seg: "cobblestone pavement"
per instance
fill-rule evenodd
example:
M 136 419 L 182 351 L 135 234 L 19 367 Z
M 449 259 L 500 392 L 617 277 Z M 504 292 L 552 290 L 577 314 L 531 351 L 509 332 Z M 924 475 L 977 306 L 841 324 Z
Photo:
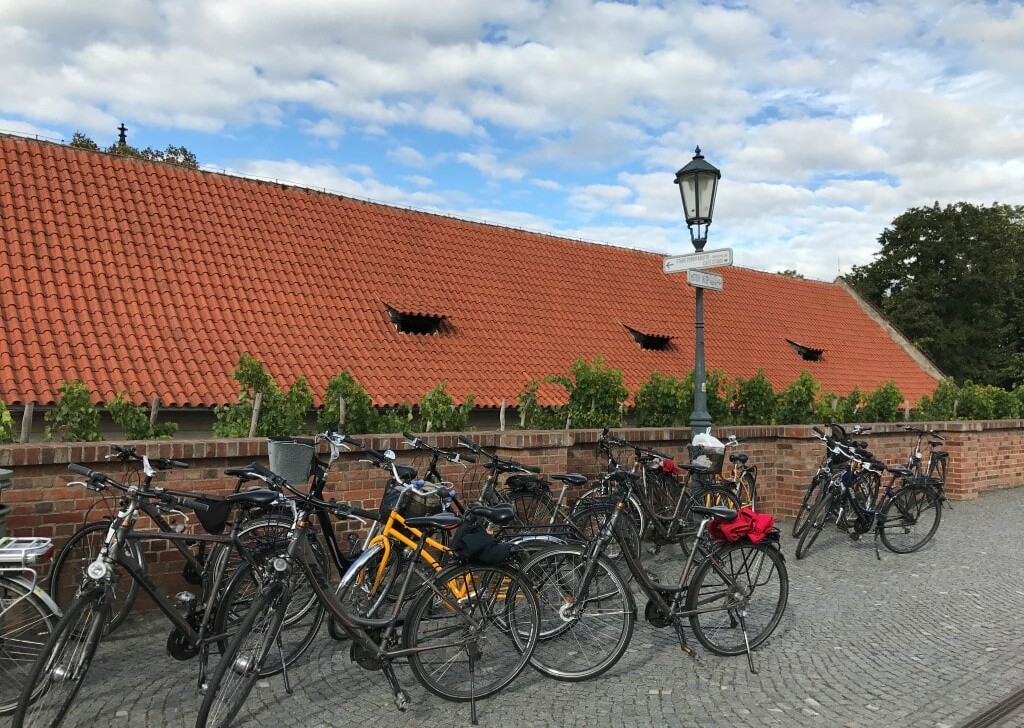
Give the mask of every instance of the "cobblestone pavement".
M 602 678 L 583 683 L 556 683 L 528 670 L 506 692 L 480 703 L 480 726 L 849 726 L 954 726 L 1024 684 L 1024 488 L 984 495 L 946 510 L 935 540 L 919 553 L 901 556 L 882 549 L 878 562 L 870 538 L 855 543 L 835 529 L 824 533 L 807 559 L 798 562 L 792 555 L 795 543 L 787 534 L 783 541 L 792 583 L 787 611 L 776 635 L 755 655 L 760 674 L 749 674 L 745 658 L 722 658 L 703 653 L 697 661 L 682 655 L 673 634 L 639 621 L 629 650 L 619 664 Z M 323 634 L 304 661 L 292 671 L 295 693 L 288 697 L 279 677 L 257 684 L 238 725 L 315 728 L 319 726 L 468 726 L 469 706 L 443 702 L 422 690 L 405 666 L 398 672 L 415 703 L 404 715 L 394 708 L 384 679 L 349 662 L 347 645 L 339 646 Z M 66 726 L 193 726 L 199 701 L 194 689 L 193 664 L 176 662 L 165 654 L 166 623 L 150 615 L 135 618 L 104 644 L 67 722 Z M 1003 724 L 1024 728 L 1024 712 L 1018 712 Z M 658 572 L 672 562 L 659 556 Z

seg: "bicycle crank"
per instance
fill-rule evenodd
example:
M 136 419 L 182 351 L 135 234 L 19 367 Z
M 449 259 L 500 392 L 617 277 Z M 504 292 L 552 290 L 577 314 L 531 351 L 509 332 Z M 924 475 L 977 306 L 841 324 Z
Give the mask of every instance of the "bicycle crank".
M 673 624 L 672 618 L 664 615 L 654 601 L 648 601 L 644 613 L 645 620 L 655 628 L 665 628 Z

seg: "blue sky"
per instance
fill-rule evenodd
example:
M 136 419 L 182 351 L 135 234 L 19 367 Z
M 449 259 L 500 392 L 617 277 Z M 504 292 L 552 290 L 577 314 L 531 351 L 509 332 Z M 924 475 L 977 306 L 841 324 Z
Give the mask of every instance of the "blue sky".
M 0 130 L 66 140 L 79 130 L 106 146 L 124 121 L 134 146 L 186 145 L 205 167 L 328 189 L 346 195 L 570 237 L 672 254 L 692 251 L 673 177 L 698 145 L 723 174 L 708 248 L 733 246 L 735 264 L 768 271 L 791 269 L 824 281 L 871 261 L 881 230 L 907 208 L 939 202 L 1024 203 L 1024 6 L 1019 2 L 860 2 L 757 0 L 746 2 L 595 2 L 588 0 L 131 0 L 8 0 L 0 6 L 0 57 L 6 72 L 0 92 Z

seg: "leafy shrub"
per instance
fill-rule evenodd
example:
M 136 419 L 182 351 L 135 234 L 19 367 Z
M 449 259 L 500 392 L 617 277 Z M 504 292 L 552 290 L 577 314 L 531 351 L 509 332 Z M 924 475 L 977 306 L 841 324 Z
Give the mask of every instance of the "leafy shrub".
M 780 425 L 793 424 L 806 424 L 812 422 L 815 418 L 815 403 L 819 385 L 807 371 L 803 370 L 796 380 L 778 394 L 776 401 L 775 421 Z
M 688 420 L 692 408 L 688 409 L 685 404 L 688 399 L 692 400 L 692 386 L 688 391 L 683 380 L 654 371 L 647 380 L 640 385 L 634 397 L 634 403 L 636 423 L 638 427 L 668 427 L 684 425 Z
M 770 382 L 765 375 L 764 370 L 759 368 L 757 374 L 749 380 L 738 377 L 735 382 L 736 395 L 734 409 L 734 419 L 737 424 L 744 425 L 767 425 L 772 423 L 774 415 L 776 395 Z
M 960 394 L 959 388 L 952 376 L 941 380 L 931 396 L 925 395 L 919 399 L 912 414 L 912 419 L 920 421 L 940 421 L 951 420 L 955 418 L 955 412 Z
M 863 411 L 857 418 L 867 422 L 895 422 L 899 417 L 899 409 L 905 399 L 895 382 L 889 381 L 883 383 L 866 397 Z
M 263 395 L 256 431 L 256 436 L 284 436 L 300 434 L 306 430 L 306 414 L 312 406 L 312 395 L 305 376 L 298 377 L 286 393 L 282 393 L 276 382 L 265 370 L 261 362 L 247 354 L 242 354 L 238 365 L 232 372 L 232 376 L 240 385 L 239 403 L 215 408 L 214 435 L 218 437 L 248 437 L 255 397 L 259 394 Z
M 733 406 L 736 389 L 734 384 L 730 382 L 726 373 L 720 370 L 711 370 L 706 373 L 705 385 L 707 409 L 713 422 L 722 425 L 731 424 L 733 420 Z M 694 392 L 692 386 L 690 392 Z
M 468 394 L 462 405 L 456 407 L 446 389 L 446 383 L 441 383 L 425 394 L 419 403 L 419 416 L 421 428 L 427 432 L 454 432 L 464 430 L 468 422 L 470 412 L 473 406 L 474 398 L 472 394 Z
M 539 406 L 536 398 L 540 382 L 533 380 L 528 381 L 518 396 L 518 405 L 525 427 L 533 429 L 555 429 L 564 428 L 568 420 L 570 427 L 579 429 L 621 425 L 624 403 L 628 393 L 623 383 L 621 370 L 608 368 L 600 354 L 590 363 L 579 357 L 571 364 L 569 375 L 554 375 L 543 378 L 542 382 L 557 384 L 567 391 L 568 401 L 564 406 L 549 408 Z
M 0 400 L 0 444 L 10 443 L 14 443 L 14 421 L 5 403 Z
M 65 381 L 58 390 L 59 400 L 56 406 L 45 414 L 44 419 L 45 423 L 44 438 L 48 441 L 52 440 L 55 436 L 66 442 L 94 442 L 102 439 L 99 433 L 100 411 L 93 403 L 91 394 L 86 385 L 77 380 Z
M 377 432 L 376 425 L 379 418 L 365 389 L 346 370 L 334 376 L 329 382 L 326 390 L 324 405 L 318 413 L 318 425 L 321 430 L 335 428 L 351 434 L 366 434 Z M 345 399 L 345 421 L 340 423 L 340 399 Z
M 822 392 L 819 396 L 815 408 L 815 421 L 825 423 L 831 422 L 842 423 L 852 422 L 862 418 L 860 413 L 863 408 L 862 395 L 856 386 L 845 398 L 831 391 Z
M 148 409 L 144 406 L 136 406 L 131 401 L 132 392 L 127 391 L 117 393 L 114 399 L 107 403 L 107 409 L 113 421 L 121 427 L 124 431 L 126 439 L 133 440 L 162 439 L 169 439 L 177 432 L 178 428 L 177 422 L 164 422 L 155 425 L 151 423 Z

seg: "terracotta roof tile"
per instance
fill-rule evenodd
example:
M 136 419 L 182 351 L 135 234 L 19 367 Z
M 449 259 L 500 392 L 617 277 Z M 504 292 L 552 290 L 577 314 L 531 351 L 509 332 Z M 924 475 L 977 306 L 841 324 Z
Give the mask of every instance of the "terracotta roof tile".
M 51 403 L 64 377 L 78 376 L 102 399 L 130 387 L 141 404 L 157 394 L 165 406 L 208 406 L 234 401 L 237 388 L 229 376 L 241 352 L 253 353 L 286 386 L 300 373 L 307 375 L 318 402 L 330 377 L 347 367 L 381 406 L 415 401 L 441 380 L 457 400 L 472 392 L 482 407 L 513 401 L 527 379 L 566 371 L 575 357 L 601 355 L 622 373 L 631 392 L 655 369 L 682 377 L 693 365 L 694 295 L 682 276 L 664 276 L 659 255 L 576 241 L 380 205 L 297 188 L 146 163 L 8 136 L 0 136 L 0 310 L 4 316 L 0 354 L 0 396 L 7 402 Z M 716 271 L 725 277 L 725 290 L 705 295 L 708 366 L 749 378 L 762 366 L 775 387 L 785 386 L 806 368 L 827 388 L 844 394 L 855 385 L 866 391 L 891 378 L 911 400 L 931 391 L 936 383 L 838 286 L 729 267 Z M 403 335 L 389 320 L 387 304 L 402 312 L 446 316 L 439 335 Z M 626 328 L 672 339 L 666 351 L 642 350 Z M 803 361 L 786 340 L 824 350 L 820 362 Z M 542 389 L 545 400 L 558 398 L 558 388 Z

